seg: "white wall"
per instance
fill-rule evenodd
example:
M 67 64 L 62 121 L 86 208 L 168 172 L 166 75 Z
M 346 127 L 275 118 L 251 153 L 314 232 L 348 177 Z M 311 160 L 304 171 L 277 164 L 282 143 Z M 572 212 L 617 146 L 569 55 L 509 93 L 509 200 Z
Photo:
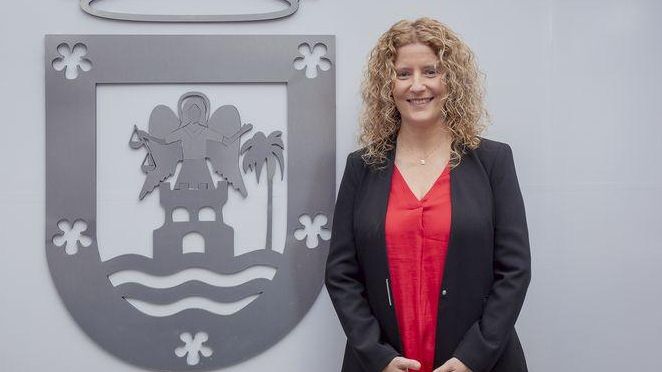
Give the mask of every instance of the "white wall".
M 0 185 L 0 204 L 3 245 L 0 249 L 0 371 L 139 371 L 95 346 L 81 331 L 67 313 L 51 283 L 44 253 L 44 122 L 43 35 L 48 33 L 141 34 L 337 34 L 337 175 L 340 180 L 346 154 L 354 149 L 359 105 L 358 86 L 365 57 L 379 34 L 398 19 L 428 15 L 439 19 L 456 29 L 474 49 L 488 78 L 489 104 L 494 123 L 486 136 L 512 144 L 528 212 L 533 260 L 533 279 L 518 326 L 532 372 L 658 370 L 658 336 L 662 331 L 659 309 L 662 303 L 662 252 L 659 248 L 662 235 L 662 167 L 659 163 L 662 107 L 658 102 L 662 76 L 662 3 L 655 0 L 521 0 L 499 1 L 435 0 L 397 1 L 302 0 L 298 14 L 280 21 L 239 24 L 145 24 L 104 21 L 82 14 L 76 0 L 3 1 L 0 18 L 1 78 L 2 155 L 4 180 Z M 344 339 L 325 290 L 311 310 L 289 336 L 263 354 L 226 371 L 338 371 Z

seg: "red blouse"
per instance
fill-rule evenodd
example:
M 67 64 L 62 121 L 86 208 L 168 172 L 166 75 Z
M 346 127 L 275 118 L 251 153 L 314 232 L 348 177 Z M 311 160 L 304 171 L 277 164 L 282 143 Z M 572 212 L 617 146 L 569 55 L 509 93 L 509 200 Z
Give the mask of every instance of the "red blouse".
M 390 288 L 394 303 L 405 358 L 417 359 L 423 365 L 419 372 L 432 372 L 433 366 L 439 297 L 450 232 L 451 212 L 450 170 L 448 165 L 420 201 L 416 198 L 398 169 L 394 167 L 385 225 L 386 245 L 390 274 Z

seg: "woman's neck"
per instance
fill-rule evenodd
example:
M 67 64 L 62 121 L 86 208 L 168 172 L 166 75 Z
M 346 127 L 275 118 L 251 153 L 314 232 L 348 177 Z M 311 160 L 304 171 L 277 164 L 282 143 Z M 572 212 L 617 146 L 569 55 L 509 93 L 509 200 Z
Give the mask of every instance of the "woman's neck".
M 429 153 L 435 149 L 442 147 L 450 148 L 451 136 L 444 123 L 438 122 L 432 125 L 412 125 L 403 122 L 398 133 L 397 138 L 398 145 L 405 147 L 410 151 L 415 149 L 425 154 Z

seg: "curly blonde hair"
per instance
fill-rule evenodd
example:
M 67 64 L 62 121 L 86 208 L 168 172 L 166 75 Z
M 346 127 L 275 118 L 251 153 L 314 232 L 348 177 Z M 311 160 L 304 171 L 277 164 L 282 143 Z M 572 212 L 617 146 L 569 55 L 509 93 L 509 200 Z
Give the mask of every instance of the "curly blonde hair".
M 363 101 L 363 108 L 361 116 L 359 142 L 365 148 L 363 159 L 368 164 L 376 166 L 385 165 L 387 153 L 394 148 L 395 137 L 400 129 L 401 119 L 400 114 L 396 107 L 392 93 L 396 75 L 395 62 L 398 48 L 412 43 L 421 43 L 431 48 L 438 57 L 448 91 L 442 109 L 442 115 L 452 137 L 450 163 L 453 168 L 459 164 L 463 153 L 468 149 L 475 149 L 480 143 L 480 136 L 487 124 L 488 116 L 484 103 L 483 75 L 479 70 L 473 53 L 465 43 L 448 26 L 429 18 L 421 18 L 413 21 L 405 20 L 399 21 L 380 37 L 377 44 L 370 53 L 361 88 Z

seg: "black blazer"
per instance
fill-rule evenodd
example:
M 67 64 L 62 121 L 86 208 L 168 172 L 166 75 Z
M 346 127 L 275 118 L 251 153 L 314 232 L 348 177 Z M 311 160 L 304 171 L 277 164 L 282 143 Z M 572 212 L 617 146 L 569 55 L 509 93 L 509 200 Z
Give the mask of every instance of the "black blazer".
M 454 355 L 473 371 L 516 372 L 527 370 L 523 352 L 514 328 L 530 279 L 530 251 L 524 207 L 510 147 L 503 143 L 483 139 L 477 150 L 468 150 L 457 167 L 451 169 L 451 231 L 438 310 L 434 368 L 438 367 Z M 342 372 L 381 372 L 395 356 L 403 355 L 394 307 L 391 300 L 384 228 L 393 167 L 394 151 L 390 151 L 385 168 L 378 170 L 365 164 L 359 151 L 349 154 L 335 207 L 330 250 L 326 267 L 326 286 L 348 339 L 342 368 Z

